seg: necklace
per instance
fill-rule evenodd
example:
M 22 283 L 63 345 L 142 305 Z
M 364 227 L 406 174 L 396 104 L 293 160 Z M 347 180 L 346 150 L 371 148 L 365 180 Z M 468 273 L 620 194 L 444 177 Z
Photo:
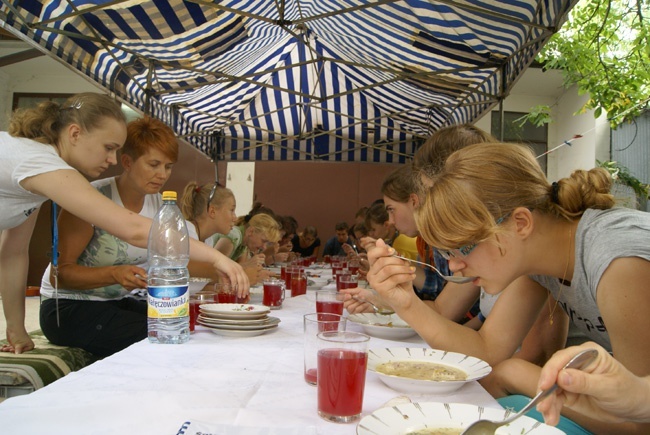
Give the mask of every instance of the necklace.
M 556 299 L 555 304 L 551 310 L 550 306 L 551 306 L 550 298 L 548 299 L 548 303 L 550 311 L 549 318 L 550 325 L 553 325 L 554 312 L 556 311 L 563 290 L 566 285 L 570 286 L 570 283 L 566 281 L 566 277 L 568 270 L 570 262 L 571 254 L 573 244 L 572 231 L 572 227 L 569 230 L 569 246 L 567 254 L 567 259 L 562 279 L 560 281 L 561 286 Z

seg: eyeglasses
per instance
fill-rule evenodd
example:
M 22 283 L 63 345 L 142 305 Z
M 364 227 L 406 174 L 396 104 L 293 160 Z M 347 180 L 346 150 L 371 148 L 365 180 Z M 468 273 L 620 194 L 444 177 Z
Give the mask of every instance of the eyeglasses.
M 447 250 L 437 249 L 438 252 L 444 259 L 449 260 L 452 258 L 465 258 L 475 249 L 479 242 L 474 243 L 468 244 L 455 249 Z M 497 219 L 496 224 L 499 225 L 509 217 L 511 213 L 507 213 L 507 214 Z
M 217 187 L 221 185 L 218 183 L 220 182 L 216 181 L 215 182 L 208 197 L 207 206 L 206 205 L 208 213 L 209 211 L 209 209 L 212 201 L 215 195 Z

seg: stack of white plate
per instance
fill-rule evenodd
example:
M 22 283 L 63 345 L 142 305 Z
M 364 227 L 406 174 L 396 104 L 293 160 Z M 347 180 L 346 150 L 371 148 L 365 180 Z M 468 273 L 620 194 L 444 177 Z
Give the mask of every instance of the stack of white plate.
M 229 304 L 204 304 L 200 306 L 200 312 L 197 322 L 209 329 L 215 334 L 223 336 L 246 337 L 254 336 L 263 334 L 278 327 L 280 320 L 279 318 L 268 316 L 270 309 L 264 305 L 236 304 L 231 303 Z

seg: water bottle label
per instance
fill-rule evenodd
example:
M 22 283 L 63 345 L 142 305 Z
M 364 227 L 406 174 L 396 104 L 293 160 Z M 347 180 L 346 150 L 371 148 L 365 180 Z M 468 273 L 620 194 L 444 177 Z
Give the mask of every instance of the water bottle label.
M 179 286 L 148 286 L 148 318 L 174 318 L 185 317 L 189 315 L 189 294 L 187 285 Z

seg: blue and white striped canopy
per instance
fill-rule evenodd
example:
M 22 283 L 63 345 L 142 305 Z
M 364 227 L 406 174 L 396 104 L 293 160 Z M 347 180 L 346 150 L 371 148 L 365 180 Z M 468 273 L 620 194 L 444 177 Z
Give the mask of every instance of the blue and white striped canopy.
M 133 106 L 170 124 L 178 135 L 217 160 L 303 160 L 405 162 L 429 134 L 443 126 L 474 121 L 504 97 L 547 40 L 557 30 L 576 0 L 199 0 L 1 0 L 0 17 L 9 30 L 43 48 Z

